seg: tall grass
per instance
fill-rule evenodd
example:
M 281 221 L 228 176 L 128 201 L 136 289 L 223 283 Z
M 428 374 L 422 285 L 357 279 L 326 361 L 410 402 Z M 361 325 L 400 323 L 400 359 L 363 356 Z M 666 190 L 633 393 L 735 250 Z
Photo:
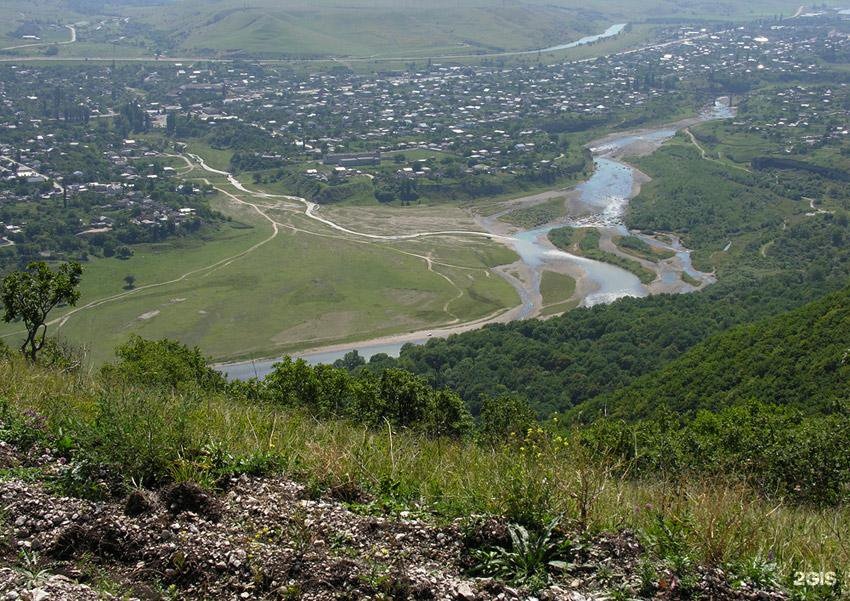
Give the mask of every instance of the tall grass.
M 168 480 L 194 480 L 212 485 L 223 473 L 278 471 L 320 490 L 363 490 L 381 500 L 404 506 L 424 506 L 446 519 L 483 513 L 503 514 L 518 522 L 539 523 L 558 515 L 575 528 L 591 532 L 628 529 L 638 532 L 651 552 L 662 556 L 669 551 L 670 537 L 693 561 L 712 566 L 740 565 L 760 558 L 777 563 L 784 578 L 795 570 L 836 571 L 850 564 L 847 535 L 850 518 L 848 507 L 817 509 L 765 500 L 743 485 L 701 478 L 681 480 L 635 480 L 622 465 L 595 459 L 566 439 L 552 438 L 536 428 L 510 444 L 496 447 L 466 442 L 432 440 L 389 429 L 373 430 L 339 421 L 318 421 L 303 413 L 221 396 L 197 393 L 171 394 L 103 382 L 87 374 L 63 374 L 28 365 L 16 359 L 0 362 L 0 399 L 17 412 L 32 410 L 44 417 L 48 436 L 73 450 L 72 454 L 115 465 L 126 480 L 154 484 Z

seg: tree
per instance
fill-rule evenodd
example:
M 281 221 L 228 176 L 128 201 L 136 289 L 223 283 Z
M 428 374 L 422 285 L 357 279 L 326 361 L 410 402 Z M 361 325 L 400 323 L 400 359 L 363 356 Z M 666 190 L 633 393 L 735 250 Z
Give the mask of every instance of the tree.
M 433 396 L 432 405 L 429 417 L 426 421 L 426 431 L 431 437 L 463 438 L 471 434 L 474 429 L 474 421 L 468 409 L 460 396 L 450 390 L 439 390 Z
M 175 112 L 169 112 L 166 117 L 166 131 L 168 135 L 175 135 L 177 128 L 177 118 Z
M 117 362 L 103 366 L 101 373 L 108 380 L 163 387 L 175 390 L 184 390 L 192 387 L 211 392 L 222 391 L 226 386 L 226 380 L 222 374 L 208 366 L 208 361 L 197 347 L 191 348 L 178 342 L 166 339 L 156 341 L 144 339 L 137 335 L 131 335 L 128 341 L 116 349 Z
M 508 440 L 511 434 L 521 437 L 529 427 L 536 423 L 536 416 L 526 400 L 516 396 L 507 395 L 499 397 L 484 399 L 480 416 L 481 421 L 480 430 L 483 439 L 495 444 Z
M 79 263 L 73 262 L 64 264 L 55 271 L 51 270 L 45 262 L 33 262 L 23 271 L 15 271 L 5 277 L 0 285 L 0 297 L 5 308 L 4 321 L 8 323 L 14 321 L 23 321 L 27 331 L 27 337 L 21 348 L 21 352 L 31 361 L 35 361 L 38 353 L 44 346 L 47 329 L 46 319 L 51 310 L 62 302 L 74 306 L 80 295 L 77 288 L 81 280 L 82 268 Z
M 130 275 L 125 276 L 124 281 L 126 284 L 126 289 L 131 290 L 135 288 L 136 277 L 135 276 L 130 274 Z
M 353 350 L 346 353 L 342 359 L 339 359 L 334 362 L 334 366 L 340 368 L 345 369 L 350 372 L 366 364 L 365 359 L 361 356 L 357 350 Z

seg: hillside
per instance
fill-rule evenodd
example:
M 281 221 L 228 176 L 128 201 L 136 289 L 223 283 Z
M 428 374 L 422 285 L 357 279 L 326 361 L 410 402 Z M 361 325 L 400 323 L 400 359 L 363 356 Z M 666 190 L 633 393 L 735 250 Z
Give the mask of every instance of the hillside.
M 54 357 L 52 367 L 26 365 L 17 357 L 0 358 L 0 590 L 9 598 L 85 600 L 137 597 L 152 599 L 499 599 L 598 600 L 614 598 L 667 599 L 788 599 L 794 593 L 793 572 L 801 563 L 833 570 L 847 563 L 846 549 L 821 544 L 847 519 L 830 507 L 837 499 L 781 503 L 736 479 L 682 471 L 672 481 L 651 472 L 637 479 L 629 466 L 599 448 L 593 431 L 563 436 L 519 420 L 520 405 L 490 402 L 474 434 L 439 436 L 409 409 L 435 394 L 424 382 L 394 373 L 381 379 L 379 400 L 345 418 L 309 395 L 345 399 L 344 371 L 286 364 L 264 383 L 226 385 L 180 344 L 126 348 L 120 363 L 94 377 Z M 826 431 L 828 437 L 803 437 L 816 458 L 835 446 L 846 450 L 846 416 Z M 759 419 L 760 436 L 774 437 L 769 420 Z M 732 453 L 716 435 L 717 453 Z M 777 471 L 784 467 L 780 456 L 773 459 Z M 353 389 L 370 394 L 368 385 Z
M 631 419 L 646 417 L 658 412 L 670 411 L 683 415 L 703 409 L 714 411 L 743 403 L 751 399 L 788 406 L 807 412 L 829 412 L 837 403 L 850 401 L 850 287 L 796 310 L 752 324 L 743 325 L 713 337 L 656 371 L 613 393 L 602 396 L 576 408 L 575 413 L 598 412 L 604 407 L 610 416 Z
M 10 1 L 1 6 L 0 49 L 20 45 L 20 31 L 34 32 L 46 43 L 19 49 L 22 53 L 41 53 L 40 45 L 67 40 L 67 31 L 59 25 L 78 23 L 78 43 L 62 47 L 62 54 L 82 56 L 112 56 L 112 44 L 122 56 L 150 55 L 161 51 L 176 56 L 239 56 L 299 58 L 335 56 L 385 58 L 407 58 L 533 50 L 576 40 L 586 35 L 600 33 L 614 23 L 629 22 L 647 23 L 645 28 L 628 37 L 628 44 L 637 45 L 652 37 L 652 28 L 668 22 L 718 21 L 793 13 L 799 4 L 789 0 L 763 0 L 746 4 L 700 0 L 685 3 L 656 0 L 637 9 L 633 3 L 620 1 L 584 3 L 572 0 L 513 2 L 474 0 L 426 2 L 304 0 L 282 3 L 272 0 L 213 0 L 202 2 L 183 0 L 43 0 L 36 2 Z

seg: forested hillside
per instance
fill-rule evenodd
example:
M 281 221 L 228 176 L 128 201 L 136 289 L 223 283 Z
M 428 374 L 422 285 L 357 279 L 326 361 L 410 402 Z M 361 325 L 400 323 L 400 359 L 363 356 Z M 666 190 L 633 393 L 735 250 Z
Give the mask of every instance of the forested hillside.
M 636 381 L 627 387 L 596 399 L 579 408 L 585 418 L 605 411 L 608 415 L 629 420 L 671 411 L 681 415 L 691 414 L 700 409 L 719 410 L 755 399 L 762 402 L 788 405 L 805 412 L 830 412 L 839 402 L 850 400 L 850 287 L 801 308 L 754 324 L 743 325 L 713 337 L 663 368 Z
M 768 227 L 778 227 L 795 202 L 782 195 L 783 190 L 772 190 L 770 184 L 771 175 L 730 168 L 722 163 L 702 160 L 696 147 L 671 143 L 650 156 L 639 160 L 638 165 L 653 176 L 653 181 L 642 187 L 641 192 L 630 204 L 626 225 L 635 229 L 680 232 L 688 248 L 703 249 L 712 245 L 718 249 L 723 248 L 731 236 Z

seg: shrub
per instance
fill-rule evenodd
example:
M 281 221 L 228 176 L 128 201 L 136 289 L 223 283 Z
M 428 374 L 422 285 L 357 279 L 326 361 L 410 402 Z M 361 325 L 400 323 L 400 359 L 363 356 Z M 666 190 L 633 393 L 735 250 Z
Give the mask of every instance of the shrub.
M 473 423 L 468 410 L 460 397 L 449 391 L 434 391 L 424 378 L 399 369 L 386 369 L 378 377 L 367 370 L 352 375 L 345 369 L 325 365 L 311 366 L 301 359 L 295 360 L 287 357 L 277 364 L 264 382 L 264 397 L 273 402 L 285 406 L 306 408 L 313 416 L 324 418 L 345 418 L 374 427 L 383 427 L 386 422 L 394 427 L 418 431 L 430 436 L 462 437 L 472 433 Z
M 838 406 L 830 415 L 806 415 L 795 409 L 752 401 L 745 404 L 724 409 L 718 412 L 701 411 L 693 420 L 683 421 L 672 414 L 631 424 L 604 419 L 578 433 L 583 443 L 598 454 L 609 451 L 626 460 L 633 472 L 640 476 L 658 475 L 720 477 L 728 482 L 745 481 L 765 495 L 815 505 L 839 505 L 850 497 L 850 414 L 844 406 Z
M 220 391 L 225 389 L 226 382 L 222 374 L 208 367 L 206 360 L 197 347 L 193 349 L 177 342 L 166 339 L 154 341 L 144 339 L 133 334 L 128 341 L 115 350 L 119 359 L 117 363 L 105 365 L 100 372 L 107 380 L 116 379 L 129 383 L 145 386 L 161 386 L 175 390 L 194 387 L 207 391 Z
M 516 435 L 523 435 L 532 425 L 536 424 L 536 416 L 527 401 L 519 397 L 513 396 L 503 396 L 485 399 L 482 405 L 480 417 L 480 434 L 483 440 L 492 443 L 508 440 L 512 433 Z
M 496 577 L 509 582 L 527 586 L 532 590 L 538 590 L 548 584 L 550 571 L 562 571 L 568 568 L 571 548 L 571 542 L 557 535 L 556 530 L 559 520 L 554 518 L 539 531 L 530 531 L 519 524 L 509 524 L 508 529 L 511 541 L 511 549 L 498 546 L 491 549 L 472 549 L 472 556 L 477 562 L 472 572 L 491 577 Z

